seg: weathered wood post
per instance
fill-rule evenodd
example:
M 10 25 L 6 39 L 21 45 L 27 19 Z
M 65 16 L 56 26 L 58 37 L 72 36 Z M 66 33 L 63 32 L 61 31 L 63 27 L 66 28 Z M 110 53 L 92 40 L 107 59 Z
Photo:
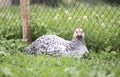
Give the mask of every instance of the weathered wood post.
M 24 39 L 26 43 L 30 43 L 31 42 L 31 38 L 30 25 L 30 0 L 20 0 L 21 9 L 22 19 L 22 27 L 23 35 L 23 39 Z

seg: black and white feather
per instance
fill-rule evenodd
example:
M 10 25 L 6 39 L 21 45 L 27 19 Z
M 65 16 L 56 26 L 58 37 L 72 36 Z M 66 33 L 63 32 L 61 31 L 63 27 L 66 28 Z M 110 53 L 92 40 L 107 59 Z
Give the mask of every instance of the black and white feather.
M 29 53 L 33 53 L 40 54 L 45 53 L 51 55 L 56 55 L 54 56 L 61 55 L 66 56 L 70 54 L 74 54 L 81 55 L 85 53 L 86 52 L 88 52 L 88 50 L 85 43 L 84 37 L 84 33 L 82 29 L 80 28 L 78 28 L 74 31 L 73 36 L 73 37 L 71 41 L 66 40 L 58 36 L 54 35 L 44 35 L 35 40 L 32 44 L 25 48 L 24 50 Z

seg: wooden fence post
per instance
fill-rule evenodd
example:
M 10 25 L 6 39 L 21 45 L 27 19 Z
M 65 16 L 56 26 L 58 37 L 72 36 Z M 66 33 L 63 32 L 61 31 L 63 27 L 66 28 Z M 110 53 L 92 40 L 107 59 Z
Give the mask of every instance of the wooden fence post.
M 22 27 L 23 35 L 23 39 L 26 41 L 24 42 L 30 43 L 31 42 L 31 38 L 30 25 L 30 0 L 20 0 L 21 9 L 22 17 Z

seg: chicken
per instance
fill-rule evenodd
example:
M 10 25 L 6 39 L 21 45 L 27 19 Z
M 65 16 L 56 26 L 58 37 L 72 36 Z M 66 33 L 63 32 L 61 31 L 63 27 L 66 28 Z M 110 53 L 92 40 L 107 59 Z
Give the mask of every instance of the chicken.
M 66 40 L 58 36 L 54 35 L 44 35 L 38 38 L 30 45 L 23 50 L 29 53 L 43 54 L 44 53 L 49 55 L 53 55 L 57 56 L 59 55 L 66 56 L 70 54 L 74 54 L 81 55 L 85 53 L 86 52 L 88 52 L 88 50 L 85 43 L 84 37 L 84 33 L 82 29 L 80 28 L 78 28 L 74 31 L 73 36 L 73 37 L 71 41 Z

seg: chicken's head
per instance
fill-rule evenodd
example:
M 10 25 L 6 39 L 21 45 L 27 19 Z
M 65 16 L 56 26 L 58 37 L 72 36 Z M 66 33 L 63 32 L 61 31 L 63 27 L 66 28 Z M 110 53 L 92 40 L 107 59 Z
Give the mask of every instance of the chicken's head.
M 73 38 L 75 39 L 78 39 L 79 40 L 84 38 L 84 34 L 83 29 L 79 28 L 75 29 L 75 30 L 73 34 Z

